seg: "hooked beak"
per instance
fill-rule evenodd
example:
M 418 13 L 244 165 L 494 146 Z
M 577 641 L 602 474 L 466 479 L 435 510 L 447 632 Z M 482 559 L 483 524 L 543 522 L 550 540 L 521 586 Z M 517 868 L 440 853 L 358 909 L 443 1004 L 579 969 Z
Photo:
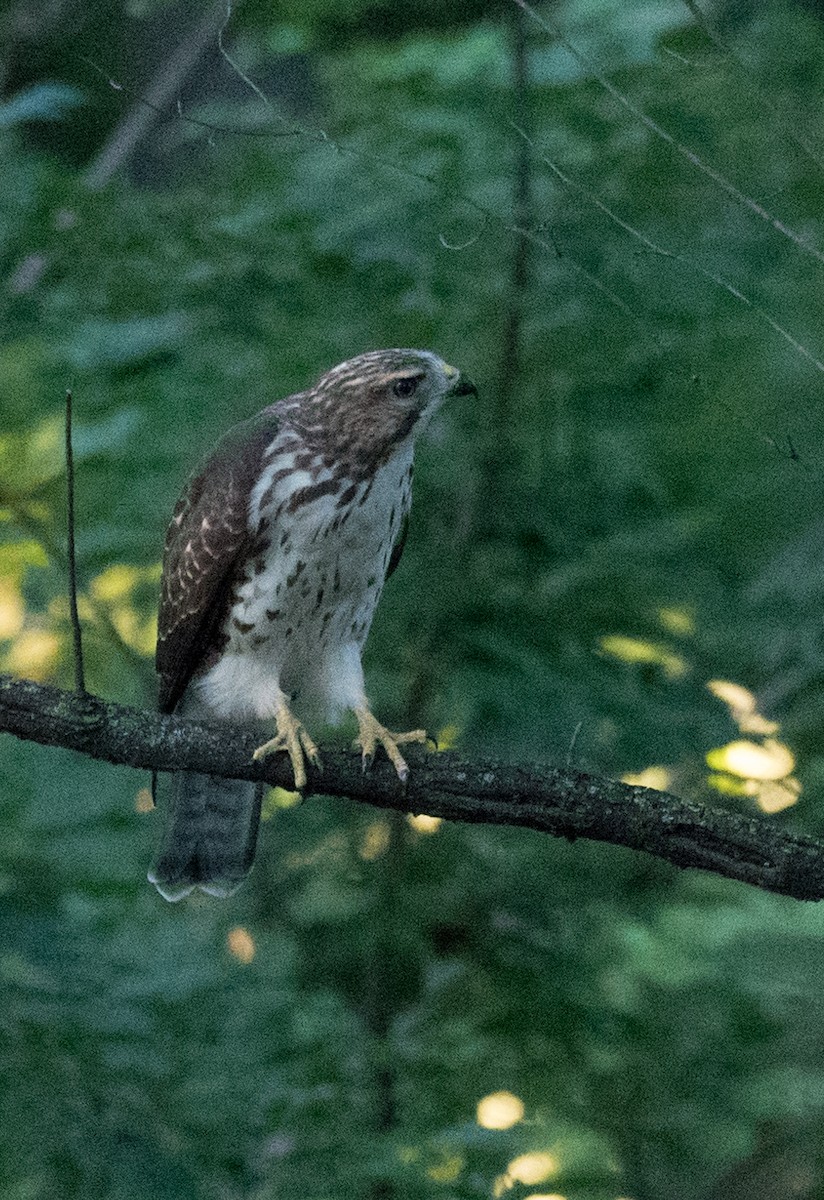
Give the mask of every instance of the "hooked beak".
M 446 371 L 447 375 L 452 381 L 451 385 L 448 392 L 449 396 L 460 396 L 472 394 L 477 395 L 477 388 L 471 380 L 456 369 L 456 368 L 446 365 Z

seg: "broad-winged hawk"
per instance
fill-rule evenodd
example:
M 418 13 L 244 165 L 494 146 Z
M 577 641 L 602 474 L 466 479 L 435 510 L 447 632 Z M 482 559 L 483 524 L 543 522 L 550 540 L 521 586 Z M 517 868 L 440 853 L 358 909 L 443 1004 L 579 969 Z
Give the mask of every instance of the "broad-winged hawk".
M 297 790 L 306 784 L 305 759 L 318 763 L 317 747 L 291 705 L 303 714 L 318 711 L 334 722 L 346 708 L 355 712 L 365 766 L 380 743 L 403 780 L 408 770 L 398 745 L 424 739 L 423 730 L 391 735 L 372 715 L 365 693 L 361 655 L 384 583 L 400 559 L 411 498 L 414 438 L 445 397 L 475 392 L 472 383 L 432 352 L 391 348 L 360 355 L 326 372 L 313 387 L 273 404 L 227 433 L 179 499 L 165 541 L 156 663 L 162 711 L 238 723 L 274 718 L 277 735 L 256 750 L 255 758 L 282 749 L 290 756 Z M 253 783 L 183 772 L 175 777 L 157 859 L 149 877 L 168 900 L 180 899 L 196 887 L 219 897 L 231 894 L 247 874 L 255 852 L 262 787 Z

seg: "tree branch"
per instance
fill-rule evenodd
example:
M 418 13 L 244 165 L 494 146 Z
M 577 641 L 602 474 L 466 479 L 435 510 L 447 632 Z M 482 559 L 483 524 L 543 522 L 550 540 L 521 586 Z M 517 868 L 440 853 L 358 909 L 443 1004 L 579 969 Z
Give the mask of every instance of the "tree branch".
M 216 38 L 226 17 L 226 6 L 224 0 L 217 0 L 207 7 L 200 20 L 182 39 L 159 69 L 150 83 L 147 93 L 125 114 L 87 170 L 85 178 L 86 186 L 92 191 L 102 190 L 116 172 L 130 160 L 138 146 L 174 94 L 181 86 L 195 65 L 211 39 Z
M 389 763 L 377 761 L 368 775 L 362 773 L 358 754 L 341 750 L 326 750 L 323 773 L 311 769 L 307 794 L 329 794 L 403 812 L 424 813 L 450 820 L 522 826 L 572 840 L 583 837 L 644 851 L 680 867 L 698 868 L 799 899 L 824 899 L 824 843 L 782 829 L 763 818 L 719 811 L 660 792 L 568 769 L 541 768 L 466 759 L 452 752 L 413 755 L 410 783 L 403 789 Z M 293 781 L 286 756 L 278 755 L 257 764 L 251 758 L 257 740 L 252 732 L 199 723 L 120 706 L 94 697 L 0 675 L 0 730 L 41 744 L 71 749 L 108 762 L 161 771 L 192 770 L 232 778 L 255 779 L 290 789 Z

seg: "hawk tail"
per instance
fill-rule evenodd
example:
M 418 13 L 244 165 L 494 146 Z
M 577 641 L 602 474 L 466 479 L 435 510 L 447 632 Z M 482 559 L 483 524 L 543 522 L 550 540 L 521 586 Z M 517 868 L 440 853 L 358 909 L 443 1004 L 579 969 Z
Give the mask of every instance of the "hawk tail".
M 155 862 L 147 877 L 168 901 L 180 900 L 196 888 L 216 897 L 223 898 L 230 896 L 244 880 L 252 865 L 258 833 L 263 784 L 187 772 L 182 772 L 174 777 L 165 815 L 163 832 Z

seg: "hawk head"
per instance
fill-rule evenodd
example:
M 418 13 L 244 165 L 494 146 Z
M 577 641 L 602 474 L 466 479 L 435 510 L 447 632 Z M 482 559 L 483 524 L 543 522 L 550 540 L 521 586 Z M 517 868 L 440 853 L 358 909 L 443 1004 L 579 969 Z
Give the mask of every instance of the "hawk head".
M 476 393 L 474 385 L 454 367 L 449 365 L 433 352 L 415 349 L 388 349 L 361 354 L 334 367 L 320 378 L 311 393 L 322 410 L 322 419 L 327 428 L 345 428 L 354 440 L 384 441 L 388 445 L 396 445 L 420 429 L 447 397 Z

